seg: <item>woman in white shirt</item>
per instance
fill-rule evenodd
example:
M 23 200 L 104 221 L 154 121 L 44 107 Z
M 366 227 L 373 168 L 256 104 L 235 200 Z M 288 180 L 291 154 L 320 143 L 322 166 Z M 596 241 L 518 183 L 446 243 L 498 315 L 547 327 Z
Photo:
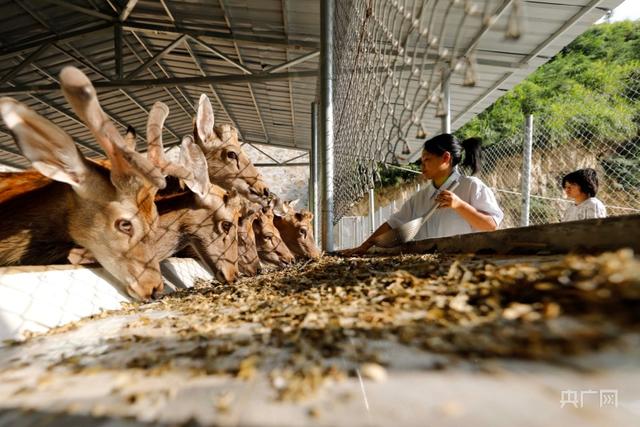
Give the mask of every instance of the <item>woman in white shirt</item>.
M 417 218 L 423 217 L 435 204 L 439 207 L 413 238 L 419 240 L 483 231 L 494 231 L 503 219 L 503 213 L 498 204 L 492 191 L 478 177 L 462 175 L 458 169 L 458 165 L 469 167 L 473 175 L 479 171 L 481 164 L 481 141 L 476 138 L 467 139 L 461 143 L 451 134 L 441 134 L 425 142 L 422 153 L 421 166 L 423 177 L 431 180 L 425 188 L 415 194 L 394 214 L 371 235 L 366 241 L 356 248 L 340 251 L 343 255 L 350 256 L 363 254 L 374 245 L 374 239 L 390 230 Z M 460 183 L 453 192 L 444 189 L 456 180 Z
M 563 221 L 573 221 L 594 218 L 605 218 L 607 215 L 606 207 L 600 200 L 595 197 L 598 189 L 598 180 L 596 170 L 589 168 L 574 171 L 564 176 L 562 180 L 562 186 L 568 198 L 573 199 L 574 203 L 564 213 Z

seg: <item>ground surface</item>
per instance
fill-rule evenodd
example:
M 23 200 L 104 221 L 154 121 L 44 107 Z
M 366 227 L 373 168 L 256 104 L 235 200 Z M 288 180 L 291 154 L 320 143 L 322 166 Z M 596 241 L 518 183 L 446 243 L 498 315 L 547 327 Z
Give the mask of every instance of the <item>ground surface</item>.
M 195 289 L 179 292 L 152 303 L 101 314 L 0 349 L 0 426 L 22 424 L 99 425 L 135 425 L 139 423 L 249 425 L 462 425 L 636 425 L 640 410 L 640 261 L 629 250 L 597 256 L 537 257 L 515 258 L 410 256 L 345 259 L 329 257 L 227 286 L 200 283 Z

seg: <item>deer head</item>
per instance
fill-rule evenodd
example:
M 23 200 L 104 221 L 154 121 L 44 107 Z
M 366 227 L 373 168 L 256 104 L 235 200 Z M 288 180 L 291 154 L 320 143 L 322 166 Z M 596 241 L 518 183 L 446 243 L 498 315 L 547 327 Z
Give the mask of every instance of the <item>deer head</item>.
M 189 239 L 190 243 L 203 261 L 212 271 L 218 280 L 224 283 L 234 281 L 237 274 L 238 245 L 237 236 L 237 226 L 240 213 L 240 202 L 234 190 L 227 191 L 210 182 L 205 155 L 190 135 L 184 137 L 180 149 L 180 162 L 171 162 L 165 158 L 162 141 L 162 128 L 169 111 L 165 104 L 157 102 L 150 111 L 147 132 L 149 142 L 148 157 L 164 174 L 178 178 L 186 185 L 193 194 L 193 198 L 191 202 L 172 212 L 162 213 L 159 236 L 159 247 L 177 247 L 179 242 L 165 242 L 164 239 L 177 240 Z
M 58 127 L 17 101 L 6 98 L 0 99 L 0 109 L 6 124 L 13 132 L 25 156 L 41 174 L 66 185 L 58 187 L 60 194 L 52 195 L 44 205 L 35 205 L 41 213 L 42 221 L 29 223 L 30 233 L 37 234 L 52 222 L 58 224 L 75 244 L 88 249 L 105 269 L 126 286 L 127 292 L 134 298 L 147 299 L 164 288 L 158 262 L 155 257 L 154 234 L 158 219 L 154 198 L 156 191 L 164 185 L 164 179 L 144 157 L 126 147 L 122 137 L 99 105 L 95 91 L 88 78 L 76 68 L 66 66 L 60 74 L 60 82 L 66 98 L 105 151 L 112 165 L 110 174 L 85 160 L 70 137 Z
M 245 199 L 242 204 L 241 215 L 238 221 L 238 268 L 241 274 L 248 276 L 255 276 L 261 272 L 260 260 L 257 249 L 255 236 L 253 228 L 253 223 L 257 216 L 261 208 L 259 205 L 252 203 Z
M 261 260 L 268 264 L 276 266 L 285 266 L 294 262 L 294 257 L 284 242 L 278 230 L 273 223 L 274 217 L 273 208 L 271 204 L 268 206 L 264 207 L 259 211 L 254 223 L 253 229 L 255 234 L 258 253 Z
M 215 126 L 213 110 L 207 95 L 201 94 L 194 129 L 195 140 L 203 151 L 207 160 L 210 180 L 226 189 L 234 189 L 241 195 L 254 202 L 264 203 L 269 194 L 268 189 L 261 176 L 242 149 L 239 143 L 236 129 L 227 124 Z
M 305 209 L 299 211 L 295 211 L 294 206 L 299 200 L 295 200 L 290 202 L 285 202 L 280 205 L 276 204 L 275 210 L 274 222 L 288 248 L 298 257 L 308 259 L 318 259 L 321 253 L 314 240 L 312 221 L 314 215 L 309 211 Z

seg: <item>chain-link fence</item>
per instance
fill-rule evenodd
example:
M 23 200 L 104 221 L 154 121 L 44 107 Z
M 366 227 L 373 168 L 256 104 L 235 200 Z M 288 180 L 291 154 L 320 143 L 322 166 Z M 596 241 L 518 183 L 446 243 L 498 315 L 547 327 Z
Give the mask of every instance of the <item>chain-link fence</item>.
M 637 115 L 640 110 L 640 73 L 631 73 L 618 96 L 622 96 L 630 107 L 628 111 L 621 113 L 613 102 L 604 113 L 600 103 L 598 109 L 590 108 L 586 100 L 579 114 L 568 115 L 564 114 L 540 113 L 532 115 L 530 138 L 528 138 L 525 123 L 522 124 L 522 132 L 507 140 L 496 142 L 483 150 L 483 167 L 479 176 L 494 192 L 505 215 L 500 228 L 516 227 L 527 224 L 543 224 L 561 221 L 566 210 L 573 201 L 563 196 L 562 177 L 575 170 L 585 168 L 594 168 L 598 174 L 599 186 L 597 196 L 606 206 L 608 216 L 640 214 L 640 122 Z M 346 216 L 338 222 L 335 233 L 335 239 L 339 248 L 356 247 L 371 234 L 369 215 L 361 216 Z M 374 213 L 375 227 L 386 221 L 392 211 L 400 207 L 406 198 L 400 196 L 391 204 L 376 208 Z M 528 206 L 529 216 L 523 217 L 527 197 L 522 193 L 525 187 L 529 188 Z M 531 153 L 528 169 L 525 164 L 528 140 L 531 144 Z M 528 186 L 524 185 L 529 170 Z M 602 94 L 603 98 L 614 94 Z
M 598 174 L 599 186 L 597 197 L 606 205 L 608 216 L 635 214 L 640 213 L 640 124 L 632 113 L 629 121 L 619 116 L 611 106 L 613 120 L 603 120 L 602 116 L 587 109 L 582 114 L 560 118 L 552 114 L 534 114 L 532 122 L 532 152 L 530 166 L 529 224 L 541 224 L 560 221 L 571 201 L 564 196 L 561 185 L 562 177 L 570 172 L 584 168 L 594 168 Z M 522 191 L 525 175 L 523 175 L 524 149 L 527 140 L 524 132 L 511 139 L 491 145 L 484 151 L 484 167 L 479 177 L 493 189 L 505 213 L 505 217 L 502 228 L 522 225 L 522 211 L 524 204 Z M 624 92 L 631 106 L 635 104 L 636 115 L 639 109 L 640 77 L 629 81 Z
M 378 162 L 397 163 L 410 152 L 410 145 L 416 145 L 425 138 L 424 119 L 445 116 L 443 85 L 455 73 L 463 74 L 463 86 L 475 86 L 476 68 L 475 50 L 480 36 L 488 31 L 505 31 L 491 27 L 500 15 L 507 16 L 506 38 L 517 38 L 520 32 L 521 2 L 484 1 L 481 7 L 470 1 L 448 0 L 425 1 L 405 0 L 345 0 L 336 2 L 335 19 L 335 83 L 334 87 L 335 115 L 334 143 L 335 157 L 334 191 L 335 195 L 334 218 L 336 222 L 347 213 L 351 204 L 373 187 Z

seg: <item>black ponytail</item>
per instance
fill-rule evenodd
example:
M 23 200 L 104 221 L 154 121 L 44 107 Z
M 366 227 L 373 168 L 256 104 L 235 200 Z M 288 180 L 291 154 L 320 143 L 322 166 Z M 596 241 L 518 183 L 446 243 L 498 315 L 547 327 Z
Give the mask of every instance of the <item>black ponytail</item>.
M 471 175 L 475 175 L 481 168 L 482 155 L 481 150 L 482 141 L 478 138 L 470 138 L 460 143 L 453 135 L 444 133 L 434 137 L 426 141 L 423 148 L 427 152 L 440 156 L 447 152 L 451 153 L 451 160 L 452 167 L 460 164 L 464 167 L 468 167 L 471 171 Z M 464 150 L 464 161 L 462 161 L 462 156 Z
M 475 138 L 470 138 L 463 141 L 462 144 L 465 154 L 462 166 L 468 167 L 471 171 L 471 175 L 474 175 L 481 170 L 482 156 L 482 148 L 481 150 L 482 143 L 481 139 L 473 137 Z

